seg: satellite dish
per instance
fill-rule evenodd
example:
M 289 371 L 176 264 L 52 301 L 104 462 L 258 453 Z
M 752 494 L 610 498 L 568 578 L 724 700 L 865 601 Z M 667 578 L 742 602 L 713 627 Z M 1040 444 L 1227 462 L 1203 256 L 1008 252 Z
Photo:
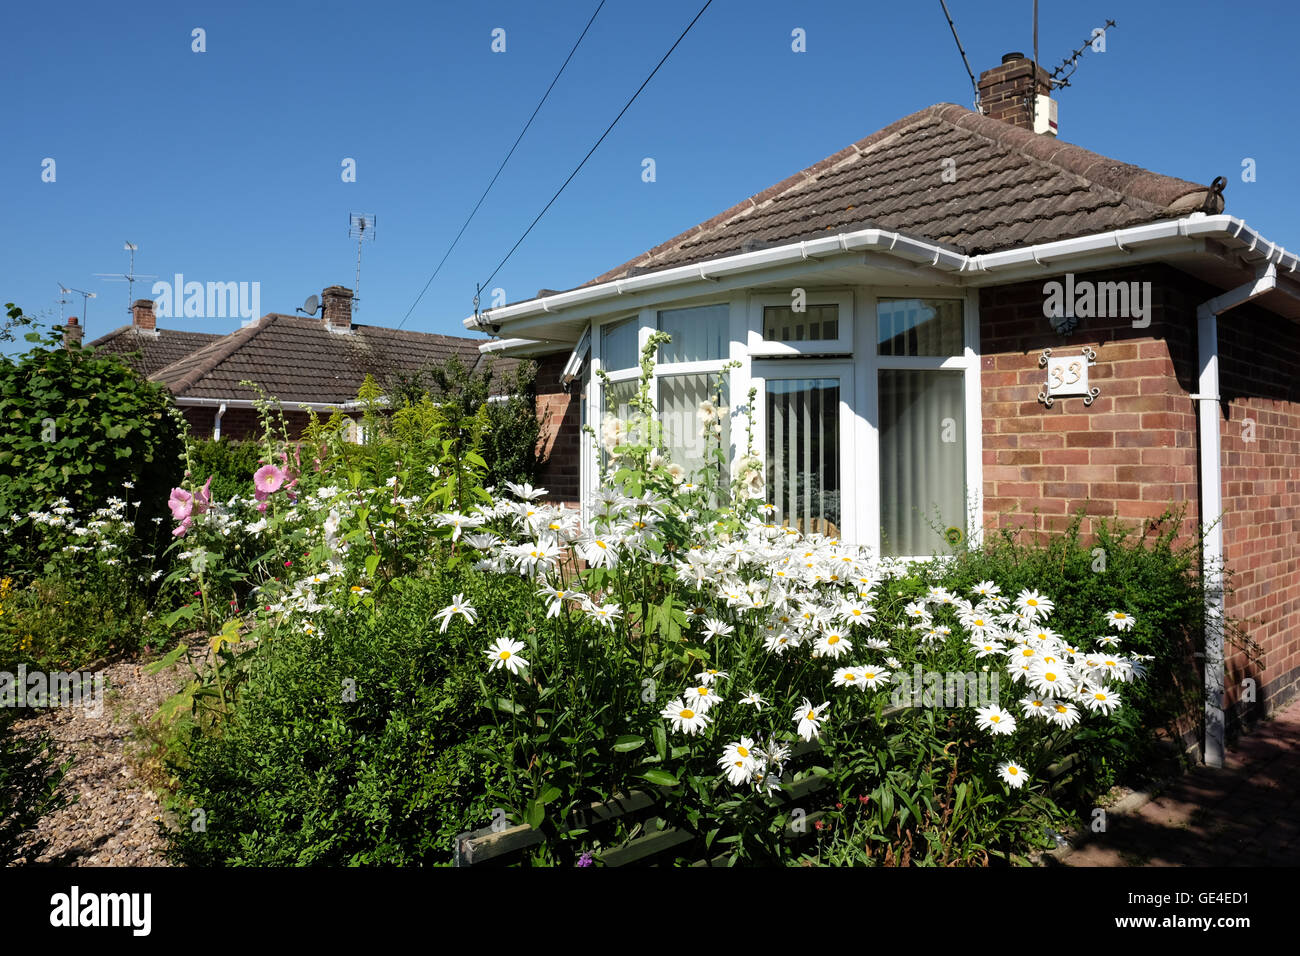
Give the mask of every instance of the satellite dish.
M 316 295 L 312 295 L 305 301 L 304 305 L 300 310 L 309 315 L 315 315 L 319 307 L 319 297 Z

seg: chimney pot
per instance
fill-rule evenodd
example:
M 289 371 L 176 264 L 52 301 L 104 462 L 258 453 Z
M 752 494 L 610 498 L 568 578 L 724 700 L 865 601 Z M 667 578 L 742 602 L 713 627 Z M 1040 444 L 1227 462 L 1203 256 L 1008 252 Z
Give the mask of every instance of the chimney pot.
M 1023 52 L 1010 52 L 1003 55 L 1001 62 L 1005 64 L 1025 58 Z
M 133 327 L 141 330 L 156 331 L 156 319 L 153 299 L 138 299 L 132 305 Z

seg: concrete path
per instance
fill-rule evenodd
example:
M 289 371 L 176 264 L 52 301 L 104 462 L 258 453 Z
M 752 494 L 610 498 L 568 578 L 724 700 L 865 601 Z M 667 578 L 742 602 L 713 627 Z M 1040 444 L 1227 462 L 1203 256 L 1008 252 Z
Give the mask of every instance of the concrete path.
M 1230 746 L 1222 770 L 1200 766 L 1170 784 L 1142 806 L 1128 812 L 1109 811 L 1104 833 L 1088 834 L 1087 843 L 1059 859 L 1068 866 L 1300 866 L 1300 701 L 1294 701 L 1272 719 L 1260 722 L 1253 731 Z

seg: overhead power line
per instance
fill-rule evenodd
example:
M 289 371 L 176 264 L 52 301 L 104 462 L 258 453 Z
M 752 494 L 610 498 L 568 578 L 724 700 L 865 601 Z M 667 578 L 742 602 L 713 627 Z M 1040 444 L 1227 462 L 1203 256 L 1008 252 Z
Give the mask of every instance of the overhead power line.
M 480 283 L 479 289 L 487 288 L 492 280 L 578 173 L 675 50 L 710 6 L 713 0 L 707 0 L 695 16 L 598 139 L 581 161 L 575 168 L 484 282 Z M 477 313 L 477 294 L 475 308 Z
M 955 24 L 947 7 L 945 0 L 940 0 L 941 6 L 946 17 L 958 49 L 971 82 L 974 95 L 976 102 L 978 102 L 979 96 L 979 92 L 978 85 L 956 30 Z
M 553 89 L 599 13 L 604 6 L 605 0 L 601 0 L 543 95 L 492 178 L 414 302 L 397 327 L 401 328 L 419 303 L 481 206 Z

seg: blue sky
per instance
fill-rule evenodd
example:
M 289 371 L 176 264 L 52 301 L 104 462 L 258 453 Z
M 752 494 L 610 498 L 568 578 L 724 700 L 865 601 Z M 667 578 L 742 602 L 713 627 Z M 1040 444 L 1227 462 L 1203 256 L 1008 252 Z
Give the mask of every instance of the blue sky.
M 356 249 L 346 230 L 350 211 L 377 215 L 377 240 L 364 248 L 359 322 L 393 326 L 406 314 L 598 2 L 548 2 L 146 2 L 96 3 L 5 4 L 0 16 L 4 148 L 0 152 L 0 298 L 58 322 L 57 283 L 99 293 L 89 304 L 87 340 L 128 322 L 126 286 L 93 276 L 127 269 L 123 240 L 137 242 L 136 271 L 192 281 L 259 282 L 261 311 L 290 311 L 329 284 L 353 285 Z M 716 1 L 495 280 L 510 302 L 585 281 L 910 112 L 940 101 L 971 105 L 971 86 L 937 3 Z M 1227 209 L 1284 246 L 1300 248 L 1300 188 L 1293 165 L 1299 138 L 1290 101 L 1300 14 L 1289 0 L 1258 0 L 1229 8 L 1203 0 L 1095 3 L 1041 0 L 1040 61 L 1054 67 L 1110 16 L 1117 20 L 1104 53 L 1086 52 L 1070 87 L 1058 92 L 1061 138 L 1118 159 L 1201 183 L 1227 176 Z M 459 335 L 474 293 L 701 6 L 704 0 L 608 1 L 530 131 L 405 327 Z M 948 0 L 976 75 L 1011 50 L 1031 51 L 1031 0 Z M 163 326 L 225 333 L 239 326 L 238 318 L 166 319 Z M 340 179 L 345 156 L 356 160 L 356 183 Z M 806 53 L 791 51 L 793 29 L 806 30 Z M 195 27 L 206 30 L 206 53 L 191 51 Z M 506 52 L 492 52 L 492 30 L 505 29 Z M 655 159 L 656 182 L 642 181 L 642 159 Z M 1242 161 L 1255 159 L 1256 182 L 1242 182 Z M 55 159 L 55 182 L 42 182 L 42 161 Z M 67 314 L 82 314 L 82 298 L 74 295 Z

